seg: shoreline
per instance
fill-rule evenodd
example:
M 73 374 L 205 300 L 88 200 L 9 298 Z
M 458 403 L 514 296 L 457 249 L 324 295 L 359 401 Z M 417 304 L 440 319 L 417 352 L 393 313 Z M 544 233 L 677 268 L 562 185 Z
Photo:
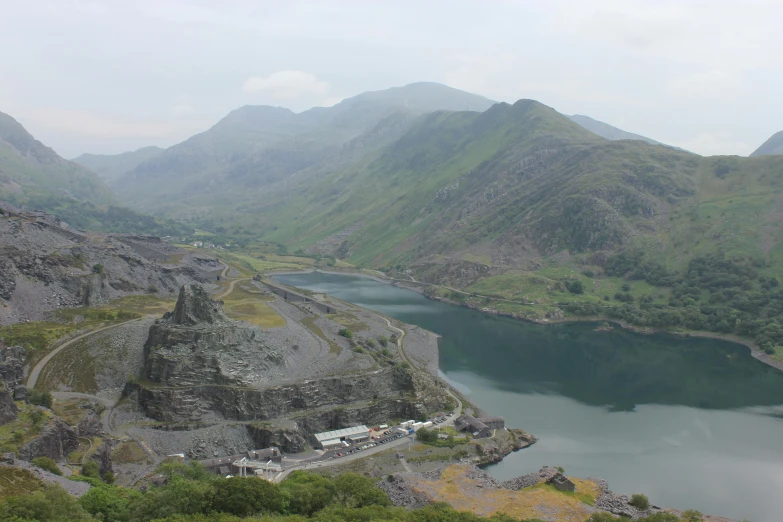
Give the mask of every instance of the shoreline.
M 369 278 L 381 283 L 417 292 L 430 300 L 437 301 L 474 310 L 481 313 L 514 319 L 543 326 L 571 322 L 607 322 L 636 333 L 648 335 L 663 333 L 680 337 L 697 337 L 723 341 L 741 345 L 748 348 L 752 357 L 760 362 L 783 372 L 783 362 L 773 358 L 764 352 L 752 341 L 729 334 L 722 334 L 706 331 L 674 330 L 663 328 L 656 328 L 640 327 L 616 319 L 603 316 L 594 316 L 575 318 L 563 317 L 562 319 L 534 320 L 511 313 L 494 310 L 488 311 L 445 298 L 428 296 L 418 285 L 429 286 L 438 286 L 431 283 L 423 283 L 416 281 L 408 281 L 396 279 L 385 276 L 378 276 L 351 269 L 344 271 L 314 269 L 268 273 L 271 278 L 277 275 L 291 275 L 318 272 L 336 275 L 351 275 Z

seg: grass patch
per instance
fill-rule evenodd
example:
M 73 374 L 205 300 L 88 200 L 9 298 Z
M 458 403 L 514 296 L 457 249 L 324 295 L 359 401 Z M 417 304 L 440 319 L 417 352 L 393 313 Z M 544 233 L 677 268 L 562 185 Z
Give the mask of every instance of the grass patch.
M 52 409 L 56 415 L 70 425 L 76 426 L 86 415 L 91 409 L 84 407 L 93 404 L 92 400 L 84 398 L 66 399 L 59 399 L 55 398 Z
M 0 501 L 12 496 L 29 495 L 44 488 L 44 483 L 31 472 L 25 469 L 13 467 L 0 466 Z
M 335 342 L 326 337 L 326 336 L 322 330 L 319 326 L 315 324 L 315 320 L 319 318 L 313 316 L 302 319 L 301 323 L 307 328 L 314 334 L 318 337 L 327 342 L 330 348 L 330 353 L 335 354 L 339 354 L 341 351 L 341 347 Z
M 17 419 L 13 421 L 0 426 L 0 452 L 17 452 L 23 446 L 38 435 L 46 424 L 52 419 L 52 413 L 44 409 L 40 409 L 36 406 L 20 402 L 16 402 L 18 413 Z
M 152 463 L 146 453 L 135 440 L 121 443 L 112 453 L 112 458 L 113 462 L 121 464 L 144 463 L 150 464 Z
M 543 484 L 517 491 L 480 487 L 478 482 L 465 477 L 465 468 L 461 465 L 452 465 L 445 469 L 440 479 L 436 481 L 420 480 L 422 486 L 416 488 L 424 491 L 434 502 L 447 502 L 458 510 L 470 511 L 481 516 L 490 516 L 497 513 L 504 513 L 516 519 L 554 519 L 567 522 L 582 522 L 590 516 L 591 507 L 598 493 L 598 487 L 591 482 L 572 478 L 576 486 L 576 493 L 562 492 L 551 486 Z
M 227 316 L 233 319 L 246 321 L 261 328 L 273 328 L 285 326 L 286 320 L 267 304 L 274 299 L 258 289 L 249 281 L 235 283 L 231 293 L 224 297 L 225 311 Z

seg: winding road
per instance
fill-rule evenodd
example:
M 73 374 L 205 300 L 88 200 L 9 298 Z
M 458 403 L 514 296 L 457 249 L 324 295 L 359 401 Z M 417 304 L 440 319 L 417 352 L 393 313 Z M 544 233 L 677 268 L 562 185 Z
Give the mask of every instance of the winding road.
M 39 361 L 33 368 L 30 373 L 27 380 L 27 389 L 34 389 L 41 372 L 48 362 L 63 350 L 76 342 L 98 333 L 135 321 L 138 321 L 144 318 L 137 318 L 110 325 L 93 330 L 80 335 L 62 344 L 53 350 Z

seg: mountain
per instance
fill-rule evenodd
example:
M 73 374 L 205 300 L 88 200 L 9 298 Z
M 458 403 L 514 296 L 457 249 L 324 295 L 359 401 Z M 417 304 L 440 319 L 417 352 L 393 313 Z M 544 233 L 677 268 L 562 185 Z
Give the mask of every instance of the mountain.
M 110 184 L 114 182 L 127 172 L 133 169 L 141 163 L 148 160 L 163 151 L 164 149 L 154 146 L 149 146 L 134 151 L 113 155 L 98 155 L 85 153 L 74 159 L 72 161 L 85 167 L 98 174 L 105 182 Z
M 664 144 L 643 136 L 625 131 L 605 123 L 584 115 L 572 115 L 567 117 L 579 125 L 593 133 L 609 140 L 639 140 L 651 144 L 668 146 Z
M 139 209 L 182 215 L 187 209 L 186 199 L 216 193 L 227 183 L 247 183 L 259 185 L 259 181 L 276 181 L 307 168 L 320 165 L 344 151 L 344 147 L 363 148 L 384 138 L 379 135 L 411 122 L 415 116 L 437 110 L 485 110 L 493 104 L 491 100 L 434 83 L 417 83 L 402 87 L 360 94 L 327 108 L 317 107 L 298 114 L 284 108 L 264 106 L 245 106 L 232 112 L 208 130 L 170 148 L 139 165 L 116 182 L 115 187 L 121 199 Z
M 613 254 L 636 249 L 672 268 L 684 267 L 692 257 L 718 253 L 768 259 L 772 267 L 783 244 L 783 224 L 775 217 L 783 187 L 783 158 L 704 157 L 636 140 L 610 141 L 593 134 L 552 109 L 532 100 L 521 100 L 513 105 L 498 103 L 483 113 L 438 111 L 412 118 L 388 131 L 370 147 L 360 147 L 261 185 L 221 183 L 208 195 L 193 195 L 185 199 L 190 214 L 201 227 L 246 241 L 260 240 L 285 244 L 288 248 L 346 259 L 352 263 L 375 268 L 406 267 L 419 279 L 460 287 L 485 277 L 516 270 L 528 271 L 571 262 L 602 266 Z
M 117 201 L 111 191 L 97 175 L 82 166 L 64 159 L 30 135 L 21 124 L 7 114 L 0 113 L 0 198 L 23 204 L 30 197 L 44 195 L 55 195 L 98 204 L 113 204 Z
M 780 131 L 772 136 L 763 144 L 750 155 L 751 157 L 767 155 L 783 155 L 783 131 Z
M 118 205 L 115 196 L 98 175 L 79 164 L 63 159 L 28 133 L 21 124 L 8 115 L 0 113 L 0 199 L 21 207 L 45 211 L 79 229 L 113 232 L 183 236 L 192 233 L 192 228 L 172 221 L 155 218 Z

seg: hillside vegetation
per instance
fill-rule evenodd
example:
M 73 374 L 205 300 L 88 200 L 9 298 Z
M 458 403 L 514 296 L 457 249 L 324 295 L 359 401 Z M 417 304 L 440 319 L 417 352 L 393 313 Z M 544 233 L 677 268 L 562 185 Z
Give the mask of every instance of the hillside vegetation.
M 152 486 L 143 492 L 102 483 L 98 478 L 80 478 L 93 486 L 78 500 L 70 496 L 60 486 L 48 486 L 23 495 L 11 496 L 0 502 L 0 520 L 51 522 L 91 520 L 140 522 L 153 520 L 177 522 L 230 522 L 242 520 L 299 522 L 309 520 L 328 522 L 343 521 L 477 522 L 483 520 L 503 522 L 521 521 L 501 513 L 488 517 L 482 517 L 467 511 L 458 511 L 447 504 L 440 503 L 413 510 L 391 506 L 391 502 L 385 493 L 376 487 L 373 480 L 359 475 L 348 473 L 332 479 L 317 474 L 295 471 L 280 486 L 255 477 L 223 478 L 210 474 L 194 462 L 188 465 L 164 462 L 159 469 L 167 483 L 162 486 Z M 680 522 L 680 517 L 667 513 L 659 513 L 639 520 L 643 522 Z M 590 518 L 590 522 L 612 522 L 622 520 L 604 512 L 599 512 Z M 555 492 L 565 498 L 567 493 Z
M 91 202 L 102 205 L 117 204 L 116 198 L 96 174 L 77 164 L 63 159 L 28 133 L 17 121 L 7 114 L 0 113 L 0 198 L 23 204 L 28 198 L 40 195 L 55 195 Z

